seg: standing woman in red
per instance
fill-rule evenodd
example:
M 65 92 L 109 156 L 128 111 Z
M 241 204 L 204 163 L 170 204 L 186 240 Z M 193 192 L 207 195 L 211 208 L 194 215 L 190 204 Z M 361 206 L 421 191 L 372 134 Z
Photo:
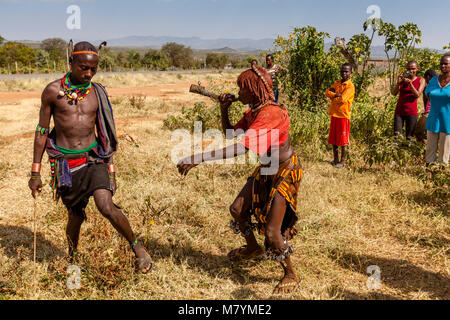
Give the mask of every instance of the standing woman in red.
M 416 76 L 419 69 L 417 61 L 412 61 L 407 64 L 407 75 L 403 75 L 399 76 L 399 81 L 393 93 L 395 95 L 399 94 L 399 98 L 395 112 L 394 123 L 394 134 L 398 135 L 402 134 L 404 124 L 405 124 L 406 138 L 409 139 L 414 135 L 414 131 L 418 118 L 418 99 L 423 92 L 426 86 L 426 80 Z

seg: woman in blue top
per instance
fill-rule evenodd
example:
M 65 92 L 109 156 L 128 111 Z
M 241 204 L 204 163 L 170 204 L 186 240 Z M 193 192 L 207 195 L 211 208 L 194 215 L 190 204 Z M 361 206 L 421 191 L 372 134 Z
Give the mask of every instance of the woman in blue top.
M 426 89 L 425 93 L 429 97 L 431 104 L 430 112 L 426 123 L 427 135 L 427 143 L 426 160 L 427 164 L 431 163 L 436 161 L 436 155 L 439 143 L 439 157 L 438 162 L 443 162 L 448 165 L 450 154 L 450 53 L 443 55 L 440 63 L 441 75 L 433 78 Z

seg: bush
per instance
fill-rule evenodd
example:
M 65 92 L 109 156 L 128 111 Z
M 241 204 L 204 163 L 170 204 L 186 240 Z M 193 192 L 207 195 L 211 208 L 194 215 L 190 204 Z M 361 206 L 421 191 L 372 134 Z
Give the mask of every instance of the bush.
M 206 63 L 207 67 L 211 68 L 222 69 L 227 65 L 229 61 L 229 57 L 226 55 L 220 55 L 216 53 L 208 53 L 206 57 Z
M 167 119 L 164 122 L 164 127 L 170 130 L 183 129 L 187 129 L 193 132 L 195 123 L 199 121 L 202 122 L 202 128 L 203 132 L 210 129 L 216 129 L 221 130 L 221 116 L 219 103 L 208 107 L 205 103 L 195 103 L 193 108 L 182 107 L 182 116 L 169 115 Z M 242 115 L 246 108 L 239 102 L 233 104 L 230 108 L 229 114 L 231 123 L 237 123 L 242 117 Z
M 327 33 L 317 31 L 314 27 L 309 26 L 302 28 L 295 28 L 288 38 L 279 36 L 275 42 L 276 54 L 276 58 L 284 71 L 280 75 L 283 92 L 288 96 L 291 103 L 303 110 L 316 111 L 327 102 L 325 92 L 339 77 L 340 65 L 339 60 L 334 58 L 325 52 L 325 40 L 331 36 Z
M 327 150 L 327 142 L 330 119 L 328 114 L 327 109 L 322 109 L 316 112 L 308 111 L 302 111 L 294 105 L 289 105 L 287 106 L 290 119 L 290 136 L 292 145 L 296 147 L 300 147 L 304 154 L 312 155 L 315 158 L 319 157 L 323 151 Z
M 169 62 L 169 66 L 174 66 L 172 67 L 187 69 L 191 68 L 195 64 L 193 56 L 193 52 L 191 48 L 183 46 L 184 45 L 171 42 L 166 44 L 162 46 L 161 50 L 167 57 Z
M 134 95 L 130 97 L 129 98 L 129 102 L 132 108 L 138 109 L 139 110 L 143 109 L 145 105 L 146 97 L 145 95 Z
M 367 149 L 363 156 L 367 164 L 371 166 L 375 164 L 395 166 L 417 165 L 418 164 L 423 163 L 423 159 L 425 150 L 425 145 L 414 140 L 407 140 L 402 136 L 395 137 L 381 136 L 373 143 L 367 146 Z
M 166 70 L 169 66 L 169 60 L 165 53 L 163 51 L 159 51 L 154 49 L 150 49 L 144 56 L 142 59 L 142 63 L 152 70 L 162 70 L 162 71 Z
M 450 196 L 450 168 L 448 165 L 435 163 L 426 168 L 423 168 L 421 172 L 418 177 L 419 181 L 423 182 L 426 188 L 430 190 L 432 194 L 447 200 Z

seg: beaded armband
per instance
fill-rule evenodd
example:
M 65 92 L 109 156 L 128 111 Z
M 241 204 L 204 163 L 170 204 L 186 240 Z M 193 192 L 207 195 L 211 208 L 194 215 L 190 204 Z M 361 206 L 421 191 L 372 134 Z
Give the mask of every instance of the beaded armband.
M 48 135 L 49 133 L 49 129 L 51 128 L 44 128 L 42 127 L 38 124 L 36 128 L 36 132 L 39 132 L 40 135 Z

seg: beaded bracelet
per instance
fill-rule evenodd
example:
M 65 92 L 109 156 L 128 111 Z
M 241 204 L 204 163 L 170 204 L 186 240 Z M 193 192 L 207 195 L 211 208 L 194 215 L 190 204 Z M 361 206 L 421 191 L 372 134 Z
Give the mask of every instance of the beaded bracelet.
M 36 132 L 39 132 L 40 135 L 48 135 L 49 131 L 49 128 L 44 128 L 42 127 L 38 124 L 36 128 Z
M 132 243 L 130 244 L 132 248 L 133 249 L 134 249 L 138 242 L 138 239 L 137 239 Z

